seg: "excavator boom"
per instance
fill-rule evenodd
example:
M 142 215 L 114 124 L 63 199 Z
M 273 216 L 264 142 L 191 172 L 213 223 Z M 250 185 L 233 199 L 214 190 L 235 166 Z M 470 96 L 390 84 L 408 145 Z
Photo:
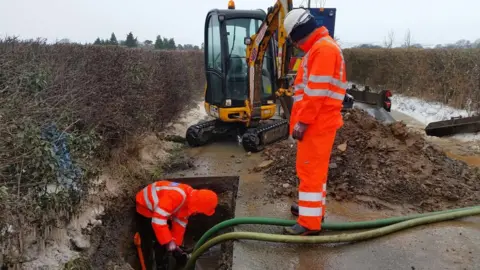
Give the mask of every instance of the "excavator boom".
M 286 15 L 293 7 L 292 0 L 277 0 L 276 4 L 269 9 L 265 20 L 263 21 L 258 30 L 250 39 L 246 40 L 247 52 L 249 92 L 249 103 L 251 110 L 251 121 L 256 122 L 260 120 L 261 112 L 261 76 L 264 57 L 271 39 L 276 36 L 275 45 L 275 59 L 276 75 L 277 96 L 283 97 L 289 86 L 287 76 L 292 49 L 287 43 L 287 36 L 283 22 Z M 288 119 L 290 115 L 291 103 L 281 101 L 282 107 Z

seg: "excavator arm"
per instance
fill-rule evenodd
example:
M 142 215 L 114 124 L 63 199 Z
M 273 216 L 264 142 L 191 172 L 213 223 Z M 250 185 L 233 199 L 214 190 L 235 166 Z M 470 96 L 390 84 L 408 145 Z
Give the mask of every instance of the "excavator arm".
M 293 0 L 277 0 L 274 6 L 269 9 L 266 17 L 255 34 L 245 40 L 248 69 L 248 76 L 249 98 L 246 102 L 246 105 L 249 110 L 249 115 L 250 125 L 254 125 L 260 121 L 261 117 L 262 70 L 263 60 L 269 44 L 272 37 L 276 37 L 275 43 L 276 55 L 275 59 L 276 75 L 276 87 L 277 85 L 276 95 L 280 100 L 282 108 L 286 118 L 290 120 L 290 113 L 293 101 L 291 97 L 292 93 L 287 76 L 291 54 L 292 54 L 292 47 L 287 41 L 286 31 L 284 25 L 284 19 L 286 15 L 293 7 Z

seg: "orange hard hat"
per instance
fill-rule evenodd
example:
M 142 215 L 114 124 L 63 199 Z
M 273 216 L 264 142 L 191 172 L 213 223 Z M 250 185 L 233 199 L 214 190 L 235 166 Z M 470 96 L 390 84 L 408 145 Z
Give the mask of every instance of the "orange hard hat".
M 215 212 L 215 208 L 217 207 L 218 201 L 218 197 L 216 193 L 210 190 L 206 189 L 199 189 L 201 190 L 197 190 L 192 194 L 193 196 L 191 201 L 192 203 L 191 207 L 193 211 L 191 212 L 199 212 L 208 216 L 212 216 Z

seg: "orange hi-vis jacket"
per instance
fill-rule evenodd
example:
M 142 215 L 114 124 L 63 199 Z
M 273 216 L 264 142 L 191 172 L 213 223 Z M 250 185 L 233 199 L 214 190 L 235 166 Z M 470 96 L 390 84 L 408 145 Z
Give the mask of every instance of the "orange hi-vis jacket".
M 161 245 L 166 244 L 173 240 L 179 246 L 183 243 L 183 239 L 187 224 L 189 215 L 188 206 L 189 195 L 194 189 L 188 185 L 180 183 L 161 180 L 148 185 L 136 194 L 136 209 L 138 213 L 148 218 L 152 218 L 152 226 L 158 241 Z M 170 218 L 172 221 L 172 228 L 170 232 L 167 222 Z
M 323 26 L 315 30 L 307 41 L 303 44 L 301 49 L 306 52 L 296 76 L 294 84 L 294 102 L 291 115 L 290 128 L 290 135 L 296 123 L 301 122 L 310 126 L 305 133 L 318 134 L 328 130 L 335 130 L 339 128 L 343 125 L 343 120 L 341 115 L 341 111 L 346 90 L 347 84 L 344 59 L 341 49 L 337 44 L 328 34 L 328 30 Z

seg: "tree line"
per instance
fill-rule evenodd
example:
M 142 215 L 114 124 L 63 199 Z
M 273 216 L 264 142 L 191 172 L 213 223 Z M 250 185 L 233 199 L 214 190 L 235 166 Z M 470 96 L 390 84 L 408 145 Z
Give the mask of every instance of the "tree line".
M 157 35 L 155 41 L 150 40 L 146 40 L 140 43 L 137 38 L 130 31 L 127 35 L 125 40 L 118 41 L 116 37 L 115 33 L 112 33 L 109 39 L 102 39 L 99 37 L 92 43 L 95 45 L 116 45 L 125 46 L 131 48 L 140 47 L 144 47 L 156 49 L 161 50 L 199 50 L 203 49 L 203 42 L 201 48 L 197 45 L 189 44 L 177 44 L 173 38 L 168 38 Z
M 369 44 L 362 44 L 354 47 L 359 48 L 425 48 L 421 44 L 413 42 L 411 31 L 407 30 L 403 38 L 402 43 L 398 46 L 394 46 L 395 40 L 395 34 L 392 30 L 388 34 L 384 39 L 383 46 L 379 45 Z M 476 48 L 480 49 L 480 39 L 477 39 L 473 42 L 465 39 L 461 39 L 454 43 L 450 44 L 438 44 L 433 47 L 439 49 L 450 49 L 454 48 L 463 49 L 472 49 Z

